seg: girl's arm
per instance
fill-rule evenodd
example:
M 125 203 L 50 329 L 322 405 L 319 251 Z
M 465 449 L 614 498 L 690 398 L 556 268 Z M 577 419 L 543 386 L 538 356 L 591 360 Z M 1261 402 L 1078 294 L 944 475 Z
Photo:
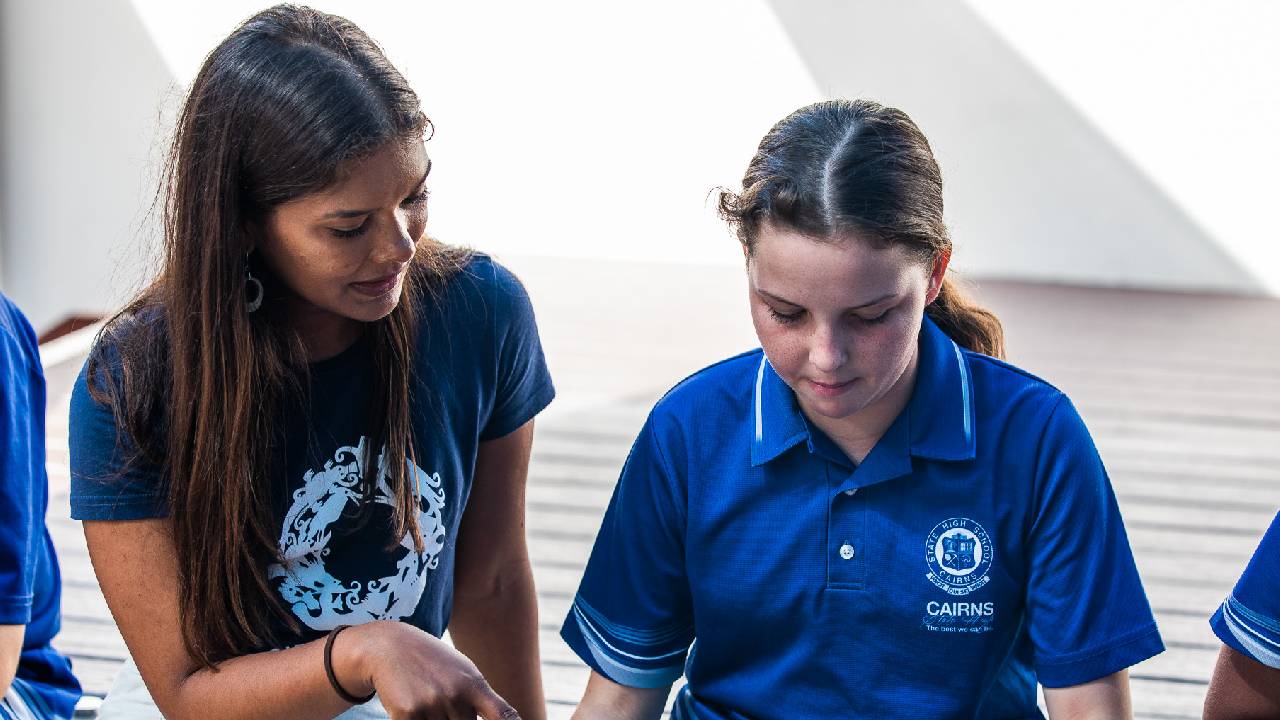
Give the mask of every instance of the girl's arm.
M 176 559 L 167 520 L 85 521 L 84 529 L 91 559 L 109 608 L 152 697 L 165 718 L 207 718 L 212 707 L 225 719 L 332 717 L 350 707 L 331 688 L 323 667 L 323 639 L 279 651 L 257 653 L 226 660 L 212 670 L 199 666 L 188 653 L 181 638 Z M 477 712 L 488 720 L 515 718 L 516 714 L 487 685 L 472 663 L 437 638 L 401 622 L 380 621 L 346 629 L 335 640 L 332 656 L 336 678 L 348 693 L 364 696 L 376 688 L 392 719 L 414 717 L 426 710 L 447 717 L 474 717 Z M 228 612 L 225 598 L 208 598 L 211 609 Z
M 573 716 L 573 720 L 655 720 L 661 716 L 667 698 L 670 693 L 670 686 L 659 688 L 637 688 L 621 685 L 593 671 L 590 676 L 584 696 Z
M 1044 696 L 1050 720 L 1111 720 L 1133 717 L 1127 669 L 1086 683 L 1062 688 L 1044 688 Z
M 537 601 L 525 535 L 525 490 L 534 424 L 531 420 L 511 434 L 479 444 L 473 487 L 460 525 L 455 576 L 454 599 L 449 631 L 456 647 L 473 660 L 493 688 L 519 711 L 524 720 L 544 720 L 545 706 L 540 672 Z
M 1269 667 L 1227 646 L 1222 646 L 1207 694 L 1203 717 L 1207 720 L 1243 720 L 1249 718 L 1280 717 L 1280 669 Z

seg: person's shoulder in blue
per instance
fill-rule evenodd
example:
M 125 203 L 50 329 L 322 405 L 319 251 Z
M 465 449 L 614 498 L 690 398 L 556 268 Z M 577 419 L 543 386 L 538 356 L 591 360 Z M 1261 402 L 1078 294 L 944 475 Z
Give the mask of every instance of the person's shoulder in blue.
M 23 314 L 8 298 L 0 294 L 0 435 L 6 439 L 0 457 L 0 718 L 70 718 L 82 691 L 68 660 L 50 645 L 60 626 L 60 576 L 54 548 L 45 523 L 48 500 L 48 482 L 45 467 L 45 384 L 35 334 Z
M 1280 717 L 1280 512 L 1268 529 L 1235 587 L 1210 620 L 1211 627 L 1223 644 L 1206 698 L 1205 718 L 1212 720 L 1243 717 Z
M 593 671 L 582 705 L 585 717 L 609 707 L 626 718 L 656 718 L 674 680 L 688 678 L 673 706 L 676 718 L 1038 718 L 1037 685 L 1043 686 L 1051 717 L 1083 711 L 1116 718 L 1129 712 L 1126 668 L 1163 650 L 1127 541 L 1110 482 L 1089 434 L 1071 402 L 1053 386 L 1000 360 L 1004 338 L 997 318 L 963 299 L 946 276 L 951 247 L 941 220 L 941 182 L 924 137 L 902 112 L 865 101 L 834 101 L 803 108 L 774 127 L 747 171 L 741 195 L 724 194 L 720 207 L 735 225 L 746 254 L 753 321 L 762 347 L 702 370 L 672 389 L 651 412 L 625 465 L 561 635 Z

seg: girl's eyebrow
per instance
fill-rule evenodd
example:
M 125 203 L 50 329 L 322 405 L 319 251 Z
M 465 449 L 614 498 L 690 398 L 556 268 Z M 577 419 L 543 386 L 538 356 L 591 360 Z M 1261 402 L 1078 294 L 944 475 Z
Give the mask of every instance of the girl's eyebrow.
M 775 302 L 796 307 L 804 307 L 799 304 L 785 299 L 762 289 L 756 287 L 755 291 L 759 294 Z M 896 297 L 895 293 L 888 294 L 863 304 L 847 308 L 847 310 L 857 310 L 867 308 Z

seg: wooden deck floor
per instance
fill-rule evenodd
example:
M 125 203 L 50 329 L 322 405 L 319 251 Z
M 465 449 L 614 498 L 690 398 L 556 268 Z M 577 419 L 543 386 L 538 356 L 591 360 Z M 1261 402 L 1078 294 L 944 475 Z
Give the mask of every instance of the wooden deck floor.
M 1206 620 L 1232 586 L 1280 502 L 1280 301 L 987 282 L 975 293 L 1005 321 L 1011 361 L 1057 384 L 1073 398 L 1095 436 L 1116 487 L 1129 534 L 1169 651 L 1132 669 L 1132 688 L 1139 718 L 1199 718 L 1207 681 L 1219 645 Z M 544 675 L 552 717 L 568 717 L 585 683 L 585 669 L 557 636 L 620 465 L 651 403 L 674 382 L 707 363 L 755 345 L 746 311 L 743 275 L 736 269 L 506 258 L 531 291 L 560 397 L 538 422 L 529 493 L 529 537 L 540 597 Z M 71 656 L 89 694 L 104 695 L 125 651 L 95 582 L 77 523 L 67 518 L 66 410 L 70 386 L 83 356 L 48 367 L 51 504 L 49 520 L 62 561 L 64 625 L 56 644 Z

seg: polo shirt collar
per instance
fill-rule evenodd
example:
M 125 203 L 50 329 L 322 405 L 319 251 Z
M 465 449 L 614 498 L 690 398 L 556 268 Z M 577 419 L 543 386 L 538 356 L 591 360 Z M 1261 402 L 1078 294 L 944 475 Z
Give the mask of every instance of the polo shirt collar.
M 911 455 L 937 460 L 958 461 L 974 459 L 976 452 L 976 434 L 972 376 L 962 349 L 927 316 L 923 320 L 920 336 L 918 373 L 912 397 L 906 410 L 909 414 Z
M 975 458 L 975 433 L 971 375 L 962 350 L 926 316 L 923 321 L 919 338 L 918 374 L 911 399 L 901 415 L 894 421 L 863 464 L 878 464 L 892 458 L 890 465 L 899 466 L 909 455 L 938 460 L 958 461 Z M 812 453 L 824 438 L 815 438 L 806 421 L 792 391 L 779 376 L 763 353 L 756 374 L 753 396 L 751 465 L 759 466 L 772 460 L 804 441 Z
M 754 424 L 751 457 L 751 466 L 758 466 L 772 460 L 801 442 L 809 439 L 808 426 L 792 391 L 778 375 L 762 351 L 754 386 L 752 419 Z

